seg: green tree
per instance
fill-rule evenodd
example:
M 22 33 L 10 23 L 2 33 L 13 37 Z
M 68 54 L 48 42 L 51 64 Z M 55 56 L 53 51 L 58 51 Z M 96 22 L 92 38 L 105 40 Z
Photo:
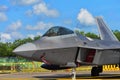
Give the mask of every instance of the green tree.
M 89 32 L 85 33 L 84 31 L 75 30 L 76 33 L 79 34 L 89 37 L 95 39 L 99 39 L 99 36 L 93 33 Z
M 7 43 L 0 42 L 0 56 L 2 57 L 6 57 L 10 56 L 8 57 L 12 56 L 16 56 L 13 52 L 14 49 L 23 44 L 27 43 L 40 39 L 40 36 L 36 36 L 36 37 L 33 38 L 35 39 L 31 39 L 30 37 L 22 39 L 15 40 L 14 42 L 5 42 Z
M 95 39 L 99 39 L 98 35 L 97 35 L 93 33 L 87 32 L 89 33 L 85 33 L 85 36 Z
M 115 30 L 114 32 L 113 30 L 114 35 L 116 36 L 119 41 L 120 41 L 120 31 L 119 30 Z
M 35 38 L 34 36 L 34 41 L 38 40 L 39 38 L 40 40 L 40 36 L 36 36 Z

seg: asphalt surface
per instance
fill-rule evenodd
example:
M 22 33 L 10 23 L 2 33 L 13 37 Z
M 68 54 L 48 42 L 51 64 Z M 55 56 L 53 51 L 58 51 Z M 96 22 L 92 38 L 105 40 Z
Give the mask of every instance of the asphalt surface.
M 32 73 L 18 73 L 4 74 L 0 74 L 0 80 L 71 80 L 71 76 L 70 72 L 47 72 L 41 73 L 36 72 Z M 116 79 L 120 80 L 120 71 L 110 72 L 111 71 L 101 73 L 100 76 L 95 77 L 91 77 L 90 74 L 90 72 L 80 71 L 82 72 L 77 72 L 77 80 L 84 80 L 88 79 L 86 80 L 93 79 L 102 80 L 106 79 L 104 80 L 109 79 L 107 80 L 112 79 L 112 80 Z

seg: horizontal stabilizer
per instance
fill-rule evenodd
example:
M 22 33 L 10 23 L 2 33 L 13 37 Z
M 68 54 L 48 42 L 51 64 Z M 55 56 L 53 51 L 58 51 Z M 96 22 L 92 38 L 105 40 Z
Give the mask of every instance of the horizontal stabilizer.
M 118 41 L 118 40 L 112 32 L 107 26 L 102 18 L 103 17 L 96 17 L 96 21 L 99 29 L 100 35 L 101 40 L 105 40 Z

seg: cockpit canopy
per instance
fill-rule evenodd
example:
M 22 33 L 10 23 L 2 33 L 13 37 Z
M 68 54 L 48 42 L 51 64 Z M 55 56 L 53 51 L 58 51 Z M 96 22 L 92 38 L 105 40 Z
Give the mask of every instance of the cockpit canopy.
M 51 28 L 42 36 L 49 36 L 47 37 L 55 36 L 64 35 L 71 34 L 75 33 L 71 30 L 60 26 L 56 26 Z

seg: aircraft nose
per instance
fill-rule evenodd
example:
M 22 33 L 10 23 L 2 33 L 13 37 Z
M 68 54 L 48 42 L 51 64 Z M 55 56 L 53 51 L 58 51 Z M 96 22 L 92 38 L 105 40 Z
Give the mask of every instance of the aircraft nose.
M 13 52 L 17 55 L 28 58 L 31 58 L 34 53 L 36 52 L 37 48 L 35 44 L 31 43 L 28 43 L 24 44 L 16 48 Z

